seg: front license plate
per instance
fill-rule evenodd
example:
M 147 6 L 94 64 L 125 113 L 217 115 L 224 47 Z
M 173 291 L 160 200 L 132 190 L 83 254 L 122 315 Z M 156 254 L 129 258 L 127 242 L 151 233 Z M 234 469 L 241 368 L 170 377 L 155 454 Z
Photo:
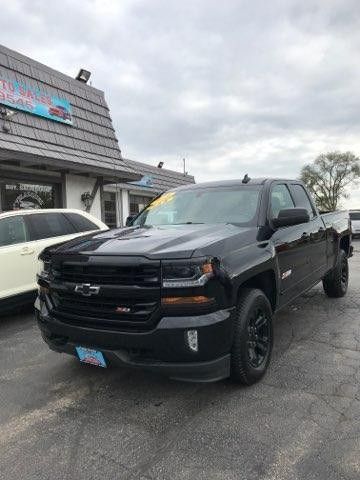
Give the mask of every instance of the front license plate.
M 92 349 L 79 346 L 76 349 L 79 359 L 81 362 L 105 368 L 107 367 L 105 359 L 103 353 L 99 351 Z

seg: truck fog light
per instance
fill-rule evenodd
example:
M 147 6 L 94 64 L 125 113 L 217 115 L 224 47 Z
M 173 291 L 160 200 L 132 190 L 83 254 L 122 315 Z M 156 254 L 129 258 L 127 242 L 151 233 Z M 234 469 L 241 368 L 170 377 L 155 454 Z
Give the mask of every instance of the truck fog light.
M 186 338 L 187 344 L 190 350 L 194 352 L 198 352 L 198 331 L 196 330 L 188 330 L 186 333 Z

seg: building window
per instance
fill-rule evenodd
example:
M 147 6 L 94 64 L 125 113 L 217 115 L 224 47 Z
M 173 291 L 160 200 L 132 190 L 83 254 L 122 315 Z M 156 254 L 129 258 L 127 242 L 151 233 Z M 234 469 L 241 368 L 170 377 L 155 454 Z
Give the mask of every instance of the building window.
M 105 224 L 110 228 L 116 228 L 117 226 L 116 202 L 116 194 L 112 192 L 104 192 L 104 206 Z
M 134 195 L 130 194 L 129 196 L 130 208 L 130 214 L 131 216 L 136 215 L 151 201 L 153 197 L 148 196 Z
M 38 184 L 22 182 L 16 182 L 6 181 L 0 185 L 1 193 L 1 207 L 3 211 L 19 210 L 24 209 L 30 209 L 55 208 L 59 206 L 58 203 L 59 197 L 56 185 L 50 184 Z

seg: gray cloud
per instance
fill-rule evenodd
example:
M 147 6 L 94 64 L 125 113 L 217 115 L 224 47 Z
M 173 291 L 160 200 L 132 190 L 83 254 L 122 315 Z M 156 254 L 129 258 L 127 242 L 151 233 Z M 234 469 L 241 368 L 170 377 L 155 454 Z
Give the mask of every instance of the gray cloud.
M 360 155 L 359 89 L 360 5 L 357 0 L 289 1 L 252 1 L 228 0 L 222 3 L 214 0 L 191 1 L 87 0 L 54 2 L 36 1 L 14 0 L 1 6 L 0 28 L 2 43 L 73 76 L 81 65 L 93 71 L 93 84 L 105 91 L 123 153 L 128 157 L 154 163 L 161 159 L 170 168 L 181 169 L 181 159 L 186 156 L 188 169 L 199 180 L 238 177 L 247 172 L 253 176 L 260 175 L 297 176 L 302 165 L 324 151 L 335 149 L 351 150 Z M 360 202 L 360 196 L 353 195 L 353 204 Z

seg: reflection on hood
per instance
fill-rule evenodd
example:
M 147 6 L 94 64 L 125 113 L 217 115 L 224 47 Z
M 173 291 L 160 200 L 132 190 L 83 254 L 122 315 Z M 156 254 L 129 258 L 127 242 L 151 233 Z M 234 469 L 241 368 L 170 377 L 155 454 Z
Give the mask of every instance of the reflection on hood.
M 216 224 L 191 224 L 187 225 L 175 225 L 146 228 L 132 227 L 112 230 L 75 239 L 56 247 L 51 251 L 61 254 L 121 255 L 130 255 L 145 256 L 151 258 L 188 258 L 194 255 L 206 255 L 208 247 L 228 242 L 237 242 L 239 248 L 246 245 L 254 240 L 255 227 L 239 227 L 234 225 Z

